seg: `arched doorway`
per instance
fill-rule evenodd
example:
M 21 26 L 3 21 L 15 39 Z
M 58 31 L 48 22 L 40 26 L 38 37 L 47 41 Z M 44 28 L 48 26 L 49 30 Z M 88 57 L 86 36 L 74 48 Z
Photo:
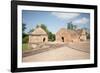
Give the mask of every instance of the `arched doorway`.
M 45 42 L 45 40 L 47 39 L 43 38 L 43 42 Z
M 62 37 L 62 42 L 64 42 L 64 37 Z

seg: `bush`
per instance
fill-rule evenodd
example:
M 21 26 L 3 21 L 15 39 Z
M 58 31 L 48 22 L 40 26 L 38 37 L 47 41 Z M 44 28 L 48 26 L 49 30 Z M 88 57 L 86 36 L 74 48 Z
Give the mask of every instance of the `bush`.
M 22 40 L 23 43 L 28 43 L 29 37 L 27 36 L 25 36 Z
M 49 41 L 54 41 L 55 39 L 55 35 L 53 34 L 51 33 L 53 32 L 48 32 L 48 37 Z

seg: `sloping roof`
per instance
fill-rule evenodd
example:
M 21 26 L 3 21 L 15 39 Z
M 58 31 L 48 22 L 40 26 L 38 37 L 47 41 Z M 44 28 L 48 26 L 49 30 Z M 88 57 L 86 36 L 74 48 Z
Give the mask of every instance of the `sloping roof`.
M 44 30 L 40 27 L 36 28 L 33 32 L 30 33 L 33 35 L 46 35 L 48 34 L 44 31 L 46 30 Z

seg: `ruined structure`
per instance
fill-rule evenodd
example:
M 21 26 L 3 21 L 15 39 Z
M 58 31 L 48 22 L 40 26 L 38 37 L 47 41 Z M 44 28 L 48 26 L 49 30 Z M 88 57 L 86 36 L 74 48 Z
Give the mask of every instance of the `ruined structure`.
M 77 42 L 86 40 L 86 31 L 81 29 L 79 30 L 72 30 L 64 28 L 61 28 L 56 34 L 56 41 L 59 42 Z
M 48 36 L 46 32 L 40 27 L 37 28 L 32 32 L 29 34 L 29 43 L 41 43 L 49 41 L 48 40 Z

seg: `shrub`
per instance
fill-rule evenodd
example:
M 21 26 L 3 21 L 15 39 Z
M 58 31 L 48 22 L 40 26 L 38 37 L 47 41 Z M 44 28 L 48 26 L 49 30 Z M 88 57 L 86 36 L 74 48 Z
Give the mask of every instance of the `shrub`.
M 28 43 L 29 37 L 27 36 L 25 36 L 22 40 L 23 43 Z

